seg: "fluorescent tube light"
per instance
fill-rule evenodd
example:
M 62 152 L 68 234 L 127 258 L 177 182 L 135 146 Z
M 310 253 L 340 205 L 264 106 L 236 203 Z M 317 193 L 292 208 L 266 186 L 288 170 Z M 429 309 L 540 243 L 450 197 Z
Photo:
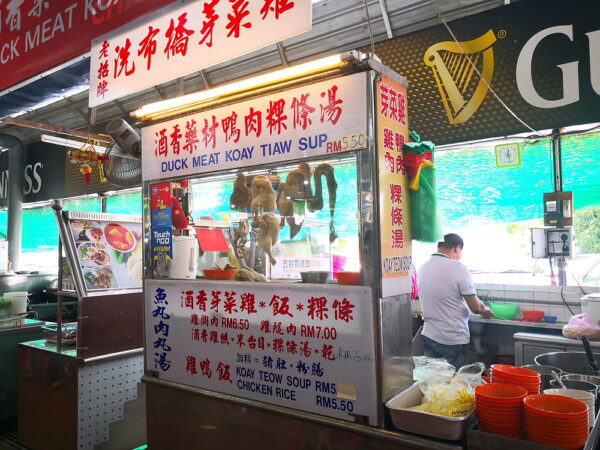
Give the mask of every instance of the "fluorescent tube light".
M 84 142 L 79 141 L 65 138 L 53 135 L 41 134 L 41 141 L 52 144 L 62 146 L 79 150 L 86 145 L 89 145 Z M 96 152 L 102 153 L 106 153 L 107 147 L 105 146 L 88 144 L 93 147 Z
M 214 88 L 201 91 L 171 99 L 145 105 L 132 113 L 135 118 L 142 119 L 150 119 L 155 115 L 172 113 L 180 109 L 201 104 L 206 102 L 215 100 L 228 95 L 253 88 L 257 88 L 292 79 L 300 76 L 345 66 L 353 62 L 359 62 L 364 55 L 357 52 L 346 52 L 311 61 L 305 63 L 249 78 Z

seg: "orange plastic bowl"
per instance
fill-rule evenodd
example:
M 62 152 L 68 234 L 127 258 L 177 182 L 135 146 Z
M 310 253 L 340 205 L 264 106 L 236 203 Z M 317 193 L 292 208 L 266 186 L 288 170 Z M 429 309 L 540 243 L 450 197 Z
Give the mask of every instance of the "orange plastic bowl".
M 206 279 L 215 280 L 233 280 L 236 274 L 236 269 L 203 269 L 203 272 Z
M 531 310 L 524 310 L 526 311 L 522 311 L 523 316 L 526 321 L 535 322 L 541 322 L 545 314 L 545 312 L 543 311 Z
M 349 285 L 360 285 L 360 272 L 346 272 L 340 271 L 342 272 L 336 272 L 337 279 L 340 284 Z
M 480 385 L 475 388 L 476 401 L 482 401 L 487 404 L 500 403 L 520 403 L 527 395 L 527 390 L 523 387 L 511 384 L 499 383 L 490 383 L 488 384 Z
M 563 396 L 544 394 L 528 395 L 524 400 L 525 407 L 529 409 L 535 415 L 549 416 L 555 418 L 575 418 L 581 416 L 587 417 L 588 412 L 588 408 L 586 404 L 578 400 Z
M 541 378 L 541 374 L 532 370 L 509 365 L 497 364 L 491 366 L 492 372 L 492 376 L 495 374 L 504 378 L 509 378 L 518 381 L 526 383 L 535 383 L 539 382 Z

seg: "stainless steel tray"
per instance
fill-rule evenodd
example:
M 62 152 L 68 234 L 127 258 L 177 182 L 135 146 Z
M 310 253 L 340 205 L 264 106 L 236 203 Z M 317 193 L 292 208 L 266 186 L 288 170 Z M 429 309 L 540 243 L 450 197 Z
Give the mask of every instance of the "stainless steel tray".
M 465 437 L 467 431 L 472 425 L 474 410 L 466 416 L 462 417 L 447 417 L 423 412 L 407 410 L 406 408 L 412 407 L 421 404 L 423 395 L 419 388 L 417 383 L 415 382 L 386 401 L 385 404 L 390 414 L 393 425 L 400 430 L 446 440 L 459 440 Z

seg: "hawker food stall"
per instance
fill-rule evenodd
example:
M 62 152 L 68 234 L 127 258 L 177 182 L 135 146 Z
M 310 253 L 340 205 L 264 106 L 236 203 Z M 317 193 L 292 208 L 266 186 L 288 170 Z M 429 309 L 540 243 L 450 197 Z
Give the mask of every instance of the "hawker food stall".
M 201 93 L 203 98 L 189 96 L 143 107 L 136 112 L 142 132 L 146 240 L 151 244 L 145 256 L 145 328 L 148 446 L 188 448 L 198 442 L 229 449 L 240 443 L 256 449 L 282 437 L 305 446 L 342 439 L 380 448 L 398 444 L 431 447 L 429 439 L 384 431 L 384 399 L 412 382 L 410 303 L 411 232 L 402 145 L 407 136 L 406 81 L 373 58 L 352 52 L 286 69 L 240 83 Z
M 95 445 L 108 440 L 109 424 L 122 418 L 125 403 L 136 398 L 143 365 L 142 343 L 143 304 L 141 291 L 142 275 L 142 222 L 140 216 L 62 211 L 62 202 L 56 200 L 53 205 L 56 212 L 61 243 L 59 254 L 60 261 L 64 248 L 68 265 L 68 273 L 60 272 L 57 293 L 57 321 L 55 325 L 42 327 L 44 338 L 19 344 L 19 441 L 30 449 L 92 449 Z M 77 322 L 63 323 L 61 314 L 63 301 L 77 301 Z M 47 409 L 32 407 L 37 404 L 49 405 Z M 68 284 L 74 286 L 73 292 L 67 289 Z M 56 412 L 48 414 L 50 407 Z

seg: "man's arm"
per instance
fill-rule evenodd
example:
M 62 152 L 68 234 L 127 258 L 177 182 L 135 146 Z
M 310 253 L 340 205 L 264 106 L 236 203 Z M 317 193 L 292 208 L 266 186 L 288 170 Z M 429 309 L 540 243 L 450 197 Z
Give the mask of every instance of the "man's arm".
M 477 295 L 466 295 L 468 296 L 463 296 L 470 310 L 475 314 L 479 314 L 483 318 L 488 319 L 493 317 L 493 314 L 490 308 L 486 307 L 484 303 L 479 299 Z

